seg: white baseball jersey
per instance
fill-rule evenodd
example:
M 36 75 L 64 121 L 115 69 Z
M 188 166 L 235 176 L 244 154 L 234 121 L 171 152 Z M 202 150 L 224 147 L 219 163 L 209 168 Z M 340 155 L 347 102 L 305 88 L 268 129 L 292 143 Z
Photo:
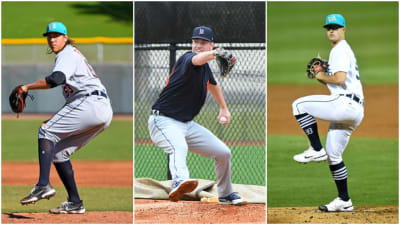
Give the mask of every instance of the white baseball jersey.
M 60 71 L 64 73 L 66 77 L 66 82 L 63 86 L 63 94 L 67 102 L 77 94 L 88 94 L 96 90 L 106 92 L 104 87 L 92 67 L 87 60 L 79 50 L 71 45 L 67 45 L 62 51 L 58 53 L 55 59 L 55 64 L 53 72 Z
M 332 95 L 313 95 L 302 97 L 294 101 L 292 107 L 294 116 L 306 113 L 315 118 L 331 122 L 330 124 L 325 146 L 328 156 L 328 163 L 331 165 L 339 164 L 342 160 L 342 155 L 349 141 L 352 132 L 361 122 L 364 116 L 364 107 L 363 109 L 364 99 L 356 59 L 352 50 L 346 41 L 342 40 L 331 50 L 329 60 L 329 68 L 328 75 L 332 75 L 339 71 L 346 72 L 346 79 L 344 85 L 332 84 L 326 84 Z
M 363 94 L 357 62 L 354 54 L 351 48 L 345 40 L 341 40 L 335 47 L 331 49 L 329 57 L 329 63 L 328 61 L 329 67 L 328 74 L 332 75 L 339 71 L 346 72 L 346 79 L 344 85 L 330 84 L 326 84 L 332 94 L 350 94 L 354 93 L 363 100 Z

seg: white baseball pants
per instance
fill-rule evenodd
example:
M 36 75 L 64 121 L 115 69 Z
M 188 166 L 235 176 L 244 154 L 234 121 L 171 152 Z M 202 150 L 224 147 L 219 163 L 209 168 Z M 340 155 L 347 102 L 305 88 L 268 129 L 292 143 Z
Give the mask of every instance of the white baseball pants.
M 346 96 L 334 95 L 313 95 L 302 97 L 294 101 L 292 105 L 294 116 L 306 113 L 318 119 L 330 122 L 325 148 L 327 152 L 329 165 L 336 165 L 343 161 L 342 155 L 349 141 L 352 132 L 362 121 L 364 114 L 364 110 L 363 105 Z

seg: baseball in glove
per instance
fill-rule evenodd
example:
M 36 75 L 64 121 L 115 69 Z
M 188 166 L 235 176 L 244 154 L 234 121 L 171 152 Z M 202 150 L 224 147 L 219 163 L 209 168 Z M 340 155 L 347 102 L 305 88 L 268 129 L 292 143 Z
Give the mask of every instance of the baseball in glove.
M 308 63 L 307 68 L 307 74 L 308 78 L 312 79 L 315 78 L 315 77 L 317 73 L 322 71 L 323 72 L 327 72 L 329 67 L 328 62 L 320 58 L 314 58 Z
M 236 63 L 236 58 L 230 52 L 226 51 L 223 49 L 218 49 L 221 51 L 214 50 L 214 55 L 216 55 L 216 62 L 217 62 L 220 74 L 220 76 L 225 77 L 227 77 L 230 72 Z
M 26 103 L 25 102 L 26 97 L 29 96 L 30 96 L 31 100 L 33 100 L 33 96 L 29 95 L 28 94 L 28 92 L 24 92 L 21 87 L 24 85 L 18 85 L 12 90 L 10 94 L 9 99 L 10 106 L 13 112 L 18 113 L 24 112 L 23 111 Z

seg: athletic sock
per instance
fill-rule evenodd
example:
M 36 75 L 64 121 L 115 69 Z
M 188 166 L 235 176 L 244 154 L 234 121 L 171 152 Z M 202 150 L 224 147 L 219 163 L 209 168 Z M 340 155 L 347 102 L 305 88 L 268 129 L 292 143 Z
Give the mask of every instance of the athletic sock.
M 342 162 L 336 165 L 331 165 L 329 166 L 334 180 L 336 184 L 339 196 L 342 200 L 347 201 L 349 200 L 349 197 L 347 187 L 347 169 L 343 161 Z
M 322 149 L 322 145 L 319 137 L 317 123 L 315 119 L 310 115 L 306 113 L 304 114 L 296 115 L 295 117 L 298 122 L 300 126 L 304 131 L 308 138 L 310 142 L 310 143 L 314 150 L 319 151 Z
M 68 195 L 68 201 L 76 203 L 80 203 L 81 202 L 74 177 L 74 174 L 71 162 L 70 163 L 70 160 L 63 162 L 54 163 L 55 166 L 59 176 L 63 183 L 67 191 Z
M 49 180 L 51 164 L 52 161 L 54 156 L 54 143 L 51 141 L 47 139 L 42 139 L 42 138 L 38 140 L 38 150 L 39 160 L 40 172 L 39 179 L 37 185 L 42 186 L 48 185 L 49 184 Z

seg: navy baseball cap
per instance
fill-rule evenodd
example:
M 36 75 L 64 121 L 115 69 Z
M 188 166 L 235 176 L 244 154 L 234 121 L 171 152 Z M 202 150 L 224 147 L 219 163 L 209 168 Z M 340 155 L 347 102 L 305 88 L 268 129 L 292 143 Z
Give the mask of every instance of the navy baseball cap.
M 193 32 L 192 39 L 201 39 L 206 40 L 212 42 L 214 42 L 213 32 L 211 28 L 204 26 L 200 26 L 195 28 L 194 28 Z
M 67 35 L 67 29 L 65 25 L 63 23 L 59 22 L 52 22 L 48 24 L 46 28 L 46 33 L 43 33 L 43 36 L 47 36 L 48 33 L 60 33 L 64 35 Z
M 326 17 L 326 22 L 324 26 L 323 27 L 325 28 L 330 25 L 338 25 L 342 27 L 345 27 L 345 21 L 344 17 L 340 14 L 331 14 Z

